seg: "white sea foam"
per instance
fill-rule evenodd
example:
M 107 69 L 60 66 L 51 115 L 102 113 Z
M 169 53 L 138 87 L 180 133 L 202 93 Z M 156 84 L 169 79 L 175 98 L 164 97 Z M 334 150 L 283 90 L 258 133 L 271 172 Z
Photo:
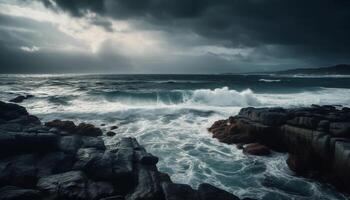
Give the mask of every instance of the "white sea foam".
M 260 82 L 281 82 L 281 80 L 279 79 L 259 79 Z

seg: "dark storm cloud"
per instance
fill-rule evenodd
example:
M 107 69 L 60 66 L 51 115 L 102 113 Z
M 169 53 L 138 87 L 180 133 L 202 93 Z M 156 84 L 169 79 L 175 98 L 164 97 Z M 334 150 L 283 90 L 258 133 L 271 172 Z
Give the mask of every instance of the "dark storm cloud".
M 102 15 L 118 18 L 137 18 L 145 20 L 161 26 L 171 26 L 180 30 L 184 28 L 191 29 L 196 32 L 207 37 L 230 41 L 233 45 L 246 45 L 273 44 L 294 45 L 298 44 L 308 45 L 337 47 L 338 50 L 344 49 L 345 45 L 350 43 L 348 35 L 350 35 L 350 1 L 344 0 L 310 0 L 306 1 L 302 0 L 285 1 L 277 0 L 218 0 L 216 1 L 206 0 L 94 0 L 53 0 L 62 9 L 68 11 L 76 16 L 80 16 L 89 11 L 97 12 Z M 44 0 L 48 6 L 49 1 Z
M 71 66 L 76 65 L 81 68 L 92 70 L 92 66 L 101 71 L 100 65 L 115 66 L 117 73 L 119 69 L 127 69 L 119 66 L 131 66 L 130 62 L 140 66 L 137 72 L 150 73 L 158 72 L 167 73 L 205 73 L 271 70 L 300 67 L 317 67 L 350 62 L 350 0 L 292 0 L 288 1 L 278 0 L 37 0 L 53 11 L 67 13 L 76 18 L 81 18 L 87 21 L 92 25 L 103 27 L 105 31 L 114 34 L 119 30 L 113 30 L 114 26 L 111 20 L 121 20 L 127 23 L 134 32 L 141 31 L 160 31 L 164 37 L 158 38 L 160 42 L 165 42 L 172 48 L 164 49 L 169 51 L 165 58 L 159 58 L 157 53 L 153 54 L 152 60 L 137 60 L 133 57 L 127 58 L 119 53 L 131 50 L 127 48 L 119 52 L 124 46 L 108 40 L 102 44 L 97 55 L 91 55 L 66 52 L 58 52 L 55 60 L 55 53 L 44 48 L 48 45 L 58 46 L 62 43 L 67 44 L 71 43 L 75 46 L 82 47 L 78 40 L 66 35 L 51 24 L 43 22 L 27 21 L 15 17 L 11 19 L 5 16 L 0 16 L 0 43 L 3 56 L 7 51 L 12 55 L 20 54 L 20 57 L 31 62 L 42 60 L 45 66 L 53 65 L 57 66 L 55 62 L 64 65 L 63 59 Z M 26 6 L 33 2 L 29 0 L 19 0 L 26 3 L 20 6 Z M 11 63 L 9 54 L 7 58 L 2 58 L 3 62 Z M 36 46 L 43 48 L 37 52 L 33 52 Z M 214 50 L 209 47 L 219 47 L 224 49 Z M 199 54 L 192 49 L 202 49 Z M 134 52 L 127 52 L 129 57 Z M 241 49 L 243 53 L 234 52 Z M 153 49 L 145 50 L 152 53 Z M 82 60 L 80 66 L 78 60 Z

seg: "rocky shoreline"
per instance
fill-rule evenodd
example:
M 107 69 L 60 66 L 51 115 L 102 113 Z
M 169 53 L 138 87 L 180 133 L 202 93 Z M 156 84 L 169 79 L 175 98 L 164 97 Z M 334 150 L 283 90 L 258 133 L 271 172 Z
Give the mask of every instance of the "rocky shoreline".
M 235 195 L 205 183 L 199 185 L 198 189 L 193 189 L 189 185 L 173 183 L 168 175 L 158 171 L 157 166 L 158 158 L 149 153 L 133 138 L 124 138 L 115 146 L 106 148 L 104 142 L 101 137 L 104 133 L 98 128 L 90 124 L 83 123 L 76 125 L 70 121 L 55 120 L 44 124 L 36 117 L 29 114 L 25 108 L 16 104 L 0 102 L 0 200 L 45 200 L 61 199 L 70 200 L 178 200 L 240 200 Z
M 208 130 L 213 134 L 213 137 L 224 143 L 231 144 L 236 144 L 238 148 L 243 149 L 244 153 L 255 155 L 268 155 L 271 149 L 276 151 L 288 153 L 287 163 L 290 169 L 299 175 L 324 181 L 331 183 L 342 191 L 346 193 L 350 194 L 350 108 L 345 107 L 325 106 L 312 105 L 311 107 L 295 108 L 288 109 L 280 108 L 256 108 L 250 107 L 241 109 L 238 115 L 229 118 L 225 120 L 216 121 Z

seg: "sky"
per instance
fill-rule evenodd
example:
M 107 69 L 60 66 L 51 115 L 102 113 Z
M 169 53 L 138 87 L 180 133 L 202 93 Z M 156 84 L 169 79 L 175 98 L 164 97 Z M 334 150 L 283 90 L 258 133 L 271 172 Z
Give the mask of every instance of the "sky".
M 198 74 L 256 72 L 306 67 L 321 67 L 350 62 L 350 0 L 200 0 L 0 0 L 0 73 L 114 73 L 119 74 L 135 73 Z

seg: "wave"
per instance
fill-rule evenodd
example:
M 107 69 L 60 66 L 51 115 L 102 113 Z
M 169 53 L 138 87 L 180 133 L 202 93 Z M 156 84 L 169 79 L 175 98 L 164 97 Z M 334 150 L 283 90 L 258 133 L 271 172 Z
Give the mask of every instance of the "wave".
M 259 100 L 255 95 L 252 90 L 248 89 L 244 90 L 240 92 L 235 90 L 230 90 L 227 86 L 222 88 L 212 89 L 184 90 L 158 91 L 116 91 L 104 93 L 103 94 L 108 101 L 116 102 L 124 104 L 134 104 L 132 105 L 149 104 L 178 105 L 178 104 L 193 105 L 220 106 L 259 106 L 260 104 Z
M 281 80 L 279 79 L 259 79 L 260 82 L 281 82 Z

